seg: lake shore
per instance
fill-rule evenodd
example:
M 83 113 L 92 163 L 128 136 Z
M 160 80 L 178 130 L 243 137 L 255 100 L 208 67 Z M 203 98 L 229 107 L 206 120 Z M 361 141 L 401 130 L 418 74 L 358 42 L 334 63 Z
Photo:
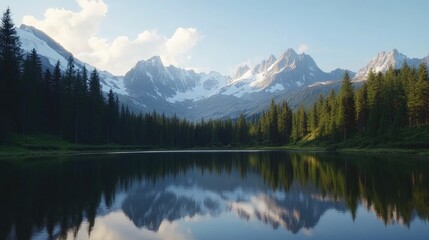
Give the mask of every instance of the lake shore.
M 165 146 L 118 145 L 116 144 L 92 145 L 75 144 L 47 135 L 25 136 L 19 135 L 15 135 L 7 142 L 0 145 L 0 159 L 52 156 L 62 155 L 85 154 L 90 154 L 108 152 L 121 152 L 125 151 L 129 152 L 150 151 L 195 150 L 274 150 L 297 151 L 320 152 L 368 153 L 375 154 L 401 154 L 408 155 L 429 156 L 429 148 L 420 147 L 416 148 L 408 147 L 405 143 L 403 147 L 396 147 L 397 145 L 379 145 L 363 147 L 361 146 L 353 146 L 354 142 L 347 144 L 328 144 L 317 142 L 304 142 L 285 145 L 274 146 L 264 145 L 251 145 L 241 146 L 237 145 L 225 146 L 190 147 L 190 148 L 176 148 Z
M 51 144 L 50 146 L 41 146 L 37 148 L 33 148 L 4 146 L 0 147 L 0 160 L 17 158 L 38 157 L 58 156 L 65 155 L 95 154 L 102 153 L 138 152 L 161 151 L 170 151 L 209 150 L 238 150 L 249 151 L 253 150 L 294 151 L 317 152 L 355 153 L 380 154 L 411 155 L 429 157 L 429 149 L 411 149 L 389 148 L 351 148 L 353 147 L 333 149 L 317 146 L 288 145 L 278 146 L 257 146 L 235 147 L 216 147 L 172 148 L 152 146 L 139 146 L 105 145 L 72 145 L 68 147 L 63 147 L 53 148 Z
M 322 152 L 328 152 L 351 153 L 360 153 L 383 154 L 397 154 L 412 155 L 425 156 L 429 156 L 429 149 L 404 149 L 400 148 L 378 147 L 369 148 L 351 147 L 339 148 L 333 149 L 328 147 L 314 146 L 290 145 L 283 146 L 271 146 L 259 147 L 255 149 L 274 150 L 282 150 L 299 151 Z

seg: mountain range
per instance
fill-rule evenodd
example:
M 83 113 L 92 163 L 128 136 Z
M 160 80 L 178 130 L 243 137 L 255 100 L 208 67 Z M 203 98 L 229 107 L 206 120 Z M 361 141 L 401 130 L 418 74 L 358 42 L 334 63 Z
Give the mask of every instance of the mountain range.
M 166 67 L 159 56 L 155 56 L 147 60 L 141 60 L 123 76 L 117 76 L 105 71 L 100 72 L 101 84 L 104 92 L 108 92 L 111 88 L 119 97 L 120 101 L 128 106 L 133 112 L 161 112 L 169 116 L 174 115 L 191 120 L 198 120 L 204 118 L 236 118 L 241 112 L 250 117 L 265 110 L 273 98 L 276 102 L 287 101 L 292 108 L 296 108 L 301 105 L 308 106 L 314 102 L 321 93 L 326 93 L 332 89 L 338 89 L 344 73 L 348 71 L 356 85 L 365 80 L 371 68 L 377 72 L 384 72 L 391 66 L 398 68 L 406 61 L 411 66 L 416 67 L 423 62 L 429 65 L 429 55 L 422 59 L 410 58 L 394 49 L 388 52 L 382 52 L 370 60 L 370 62 L 356 73 L 343 69 L 336 69 L 330 72 L 325 72 L 319 68 L 311 56 L 304 53 L 297 54 L 293 49 L 288 49 L 277 57 L 272 55 L 253 67 L 245 65 L 238 68 L 233 76 L 225 76 L 217 72 L 203 73 L 178 68 L 172 65 Z M 42 62 L 45 68 L 52 68 L 59 60 L 63 70 L 71 53 L 42 31 L 30 26 L 22 25 L 16 29 L 22 43 L 23 52 L 30 52 L 34 47 L 41 56 Z M 76 67 L 81 68 L 85 65 L 90 72 L 95 68 L 75 58 Z
M 274 229 L 285 229 L 295 234 L 302 229 L 314 228 L 325 213 L 330 210 L 334 210 L 346 213 L 347 209 L 344 201 L 336 200 L 332 197 L 322 195 L 314 186 L 306 186 L 304 190 L 298 183 L 293 183 L 287 192 L 269 190 L 258 174 L 250 173 L 246 176 L 246 181 L 235 171 L 229 174 L 222 172 L 201 175 L 200 170 L 189 171 L 187 175 L 168 176 L 158 180 L 156 184 L 144 182 L 137 186 L 122 200 L 121 209 L 137 228 L 145 228 L 151 231 L 158 232 L 163 221 L 173 222 L 186 218 L 193 218 L 204 216 L 216 217 L 229 212 L 246 221 L 256 220 L 270 226 Z

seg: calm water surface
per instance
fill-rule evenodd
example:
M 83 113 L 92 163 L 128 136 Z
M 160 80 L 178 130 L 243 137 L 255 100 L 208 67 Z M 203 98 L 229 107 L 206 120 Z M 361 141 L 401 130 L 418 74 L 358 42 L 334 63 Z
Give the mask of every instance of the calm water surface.
M 0 161 L 0 239 L 179 239 L 382 239 L 429 239 L 429 160 L 393 155 L 384 157 L 377 155 L 286 152 L 152 152 L 144 153 L 86 155 L 53 158 Z

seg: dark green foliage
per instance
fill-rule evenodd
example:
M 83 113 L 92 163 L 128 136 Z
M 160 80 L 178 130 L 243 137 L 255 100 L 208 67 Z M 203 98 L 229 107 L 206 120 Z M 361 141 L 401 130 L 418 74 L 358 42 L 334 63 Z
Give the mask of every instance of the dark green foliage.
M 103 132 L 102 127 L 104 111 L 103 107 L 104 105 L 104 100 L 100 84 L 100 78 L 98 73 L 96 69 L 94 69 L 91 74 L 89 81 L 89 111 L 90 109 L 89 116 L 89 135 L 90 143 L 96 143 L 103 142 Z
M 332 90 L 326 99 L 321 95 L 319 99 L 307 112 L 309 119 L 309 128 L 310 134 L 306 139 L 324 138 L 328 137 L 335 142 L 345 141 L 353 134 L 356 129 L 360 135 L 371 137 L 375 143 L 385 143 L 395 139 L 395 131 L 407 127 L 420 127 L 428 124 L 429 106 L 429 82 L 426 64 L 420 64 L 418 71 L 411 68 L 405 63 L 401 69 L 395 71 L 391 66 L 385 74 L 370 72 L 368 76 L 368 80 L 359 88 L 355 91 L 347 73 L 344 77 L 343 84 L 337 97 Z M 294 115 L 292 134 L 292 140 L 299 141 L 306 137 L 299 134 L 302 128 L 299 124 L 303 115 L 300 108 Z
M 24 62 L 23 72 L 22 74 L 20 86 L 21 108 L 20 122 L 22 133 L 23 134 L 33 133 L 40 129 L 42 125 L 42 117 L 40 109 L 43 103 L 42 101 L 43 87 L 44 82 L 42 82 L 42 68 L 40 59 L 35 49 L 33 49 L 31 53 L 28 54 Z
M 49 128 L 48 133 L 53 134 L 60 137 L 61 131 L 60 132 L 61 126 L 61 83 L 62 75 L 60 67 L 60 63 L 58 60 L 54 68 L 53 73 L 50 84 L 48 85 L 49 93 L 48 97 L 49 101 L 46 106 L 48 114 L 47 117 L 48 117 L 47 124 L 49 124 Z
M 342 84 L 339 95 L 339 108 L 338 125 L 341 130 L 342 128 L 343 135 L 343 139 L 345 142 L 353 131 L 355 127 L 355 115 L 354 90 L 348 72 L 346 71 L 343 79 Z
M 257 144 L 268 144 L 272 145 L 285 144 L 289 143 L 290 138 L 293 133 L 292 130 L 293 119 L 292 115 L 292 111 L 286 102 L 278 105 L 272 100 L 271 101 L 270 106 L 267 112 L 262 113 L 259 119 L 250 124 L 249 131 L 249 137 Z
M 368 136 L 375 142 L 388 142 L 395 137 L 395 130 L 407 127 L 421 127 L 429 124 L 429 79 L 427 65 L 421 64 L 417 70 L 409 67 L 406 62 L 401 69 L 396 70 L 391 67 L 385 74 L 370 72 L 367 81 L 356 91 L 346 71 L 339 94 L 332 89 L 328 96 L 320 95 L 319 99 L 311 108 L 306 109 L 302 106 L 293 113 L 286 102 L 277 105 L 272 99 L 268 110 L 249 120 L 242 114 L 236 119 L 201 120 L 200 122 L 192 122 L 172 116 L 156 113 L 137 114 L 119 103 L 118 97 L 111 90 L 105 100 L 100 83 L 100 76 L 95 68 L 88 77 L 88 71 L 85 66 L 81 69 L 76 67 L 73 56 L 69 57 L 66 69 L 62 72 L 58 61 L 52 72 L 42 68 L 40 59 L 35 49 L 22 60 L 19 38 L 12 22 L 9 8 L 3 14 L 0 31 L 0 141 L 10 133 L 35 134 L 46 133 L 74 143 L 95 144 L 117 144 L 177 147 L 231 146 L 256 144 L 263 145 L 277 145 L 317 139 L 323 139 L 334 143 L 346 141 L 357 132 L 362 137 Z
M 292 133 L 291 137 L 294 142 L 297 142 L 304 139 L 304 138 L 307 134 L 308 130 L 307 131 L 308 127 L 307 114 L 303 106 L 300 106 L 297 112 L 294 113 L 292 117 Z
M 279 139 L 280 143 L 285 144 L 289 143 L 292 127 L 292 110 L 291 110 L 286 102 L 284 102 L 278 107 L 279 109 L 278 124 L 278 129 Z
M 421 64 L 417 71 L 411 68 L 405 63 L 401 69 L 395 70 L 391 66 L 385 74 L 370 72 L 368 76 L 368 80 L 355 90 L 347 72 L 338 95 L 332 89 L 328 96 L 320 95 L 319 100 L 309 109 L 300 108 L 292 114 L 287 126 L 290 126 L 290 136 L 282 131 L 282 125 L 278 124 L 280 140 L 274 141 L 270 137 L 270 116 L 277 114 L 271 102 L 269 112 L 263 113 L 257 123 L 250 128 L 250 134 L 258 144 L 275 144 L 286 143 L 289 139 L 295 142 L 322 139 L 330 143 L 344 142 L 357 134 L 372 138 L 371 145 L 398 140 L 395 136 L 395 131 L 407 127 L 421 127 L 429 124 L 429 79 L 426 64 Z M 281 115 L 277 115 L 280 123 Z
M 119 103 L 112 90 L 111 88 L 108 95 L 107 106 L 107 113 L 105 114 L 106 134 L 107 140 L 106 138 L 107 143 L 110 143 L 115 142 L 115 138 L 118 134 L 117 130 L 119 122 Z
M 8 8 L 4 13 L 1 19 L 0 32 L 0 137 L 6 135 L 11 131 L 17 131 L 21 130 L 19 126 L 20 112 L 20 97 L 19 80 L 22 61 L 22 56 L 20 48 L 21 44 L 11 17 L 10 9 Z
M 355 216 L 359 201 L 364 203 L 388 227 L 392 224 L 397 224 L 399 218 L 404 225 L 409 226 L 419 220 L 427 222 L 429 218 L 428 170 L 428 161 L 397 161 L 404 156 L 394 156 L 382 157 L 378 155 L 349 155 L 287 152 L 260 152 L 258 153 L 223 153 L 222 155 L 186 153 L 168 153 L 152 155 L 141 155 L 135 154 L 123 155 L 114 154 L 99 156 L 90 155 L 35 158 L 31 161 L 9 161 L 2 165 L 1 172 L 0 191 L 6 193 L 0 199 L 0 204 L 7 207 L 3 209 L 0 221 L 0 239 L 30 239 L 36 236 L 34 229 L 46 229 L 48 239 L 72 237 L 73 232 L 80 232 L 91 239 L 90 226 L 94 223 L 100 203 L 105 203 L 107 209 L 111 209 L 118 192 L 127 192 L 133 190 L 137 182 L 149 182 L 155 190 L 158 185 L 168 183 L 176 183 L 176 176 L 189 176 L 197 172 L 204 176 L 233 179 L 228 187 L 235 186 L 237 181 L 252 183 L 256 178 L 264 183 L 265 191 L 284 191 L 300 189 L 304 194 L 316 191 L 322 196 L 329 196 L 331 201 L 344 202 L 346 207 L 343 214 L 350 212 L 351 218 Z M 209 187 L 213 186 L 214 182 L 209 182 Z
M 239 143 L 242 144 L 246 144 L 248 141 L 248 135 L 249 131 L 247 122 L 245 116 L 241 113 L 238 120 L 237 125 L 238 135 Z
M 356 121 L 356 127 L 359 132 L 365 132 L 366 130 L 367 125 L 368 107 L 368 100 L 367 85 L 365 82 L 362 87 L 357 90 L 356 89 L 355 100 Z
M 427 69 L 426 65 L 423 62 L 419 67 L 417 75 L 417 79 L 412 80 L 409 86 L 408 102 L 409 116 L 409 122 L 410 126 L 421 126 L 428 123 L 429 112 L 429 81 Z

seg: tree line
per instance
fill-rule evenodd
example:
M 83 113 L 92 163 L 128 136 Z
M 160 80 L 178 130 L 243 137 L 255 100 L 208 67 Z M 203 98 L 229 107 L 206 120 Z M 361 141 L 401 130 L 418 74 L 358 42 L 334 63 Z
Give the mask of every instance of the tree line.
M 429 80 L 427 66 L 422 63 L 417 70 L 405 64 L 399 69 L 389 68 L 385 74 L 370 72 L 367 79 L 356 91 L 347 72 L 344 77 L 338 93 L 333 90 L 326 96 L 321 94 L 317 102 L 307 110 L 302 106 L 294 111 L 284 102 L 277 104 L 272 100 L 268 109 L 251 120 L 242 114 L 236 119 L 202 120 L 198 122 L 193 122 L 173 116 L 171 117 L 155 112 L 143 114 L 131 111 L 128 107 L 121 104 L 111 89 L 106 96 L 102 91 L 99 74 L 96 69 L 88 71 L 85 66 L 77 68 L 73 56 L 69 57 L 67 65 L 63 72 L 59 60 L 52 70 L 43 68 L 39 54 L 34 50 L 24 56 L 21 49 L 21 44 L 12 20 L 10 10 L 6 9 L 1 20 L 0 36 L 0 139 L 6 139 L 11 133 L 30 134 L 49 134 L 71 142 L 83 144 L 108 144 L 149 145 L 179 147 L 245 145 L 277 145 L 322 138 L 327 138 L 336 141 L 346 141 L 352 136 L 359 134 L 371 137 L 380 136 L 387 132 L 406 127 L 418 127 L 429 124 Z
M 40 57 L 34 49 L 24 56 L 20 47 L 21 43 L 11 18 L 10 10 L 8 8 L 3 15 L 0 30 L 0 92 L 1 115 L 0 120 L 0 134 L 3 139 L 12 133 L 20 133 L 24 135 L 44 133 L 50 134 L 72 142 L 81 143 L 98 143 L 103 138 L 110 138 L 110 131 L 118 103 L 117 99 L 111 91 L 106 102 L 100 85 L 100 76 L 95 68 L 90 74 L 84 66 L 81 70 L 76 67 L 72 56 L 70 56 L 65 71 L 61 70 L 60 62 L 58 61 L 52 71 L 48 68 L 43 69 Z
M 320 96 L 319 100 L 307 112 L 307 131 L 311 133 L 313 138 L 322 137 L 330 137 L 334 139 L 341 139 L 345 142 L 352 134 L 357 134 L 374 138 L 377 137 L 381 143 L 390 140 L 382 138 L 389 135 L 385 133 L 394 133 L 396 130 L 408 127 L 410 128 L 421 127 L 429 124 L 429 80 L 427 66 L 423 63 L 416 69 L 411 67 L 405 62 L 400 69 L 395 69 L 391 67 L 384 73 L 377 73 L 370 71 L 367 81 L 362 84 L 362 86 L 355 91 L 348 76 L 345 77 L 338 95 L 333 91 L 326 97 Z
M 429 83 L 428 70 L 425 63 L 421 63 L 417 69 L 411 67 L 405 62 L 400 69 L 395 69 L 391 66 L 385 73 L 370 71 L 365 82 L 358 83 L 354 86 L 347 71 L 344 76 L 338 94 L 333 88 L 327 96 L 321 94 L 316 102 L 307 109 L 302 105 L 293 113 L 285 102 L 277 106 L 272 100 L 268 111 L 263 113 L 261 117 L 250 127 L 251 136 L 260 143 L 279 144 L 286 144 L 290 141 L 295 142 L 319 139 L 329 139 L 335 142 L 345 142 L 352 137 L 357 135 L 378 138 L 379 142 L 385 142 L 390 139 L 382 139 L 390 132 L 394 132 L 399 129 L 421 127 L 429 124 Z
M 120 104 L 118 98 L 111 89 L 106 97 L 102 91 L 99 74 L 96 69 L 89 72 L 85 66 L 78 68 L 75 63 L 73 56 L 70 56 L 63 72 L 59 60 L 52 70 L 42 67 L 41 58 L 35 49 L 24 56 L 21 43 L 12 20 L 10 9 L 6 9 L 2 17 L 0 31 L 0 140 L 5 140 L 11 134 L 17 133 L 25 135 L 36 134 L 49 134 L 70 142 L 85 144 L 111 144 L 161 145 L 179 147 L 218 145 L 228 145 L 234 143 L 238 140 L 247 141 L 247 128 L 243 125 L 244 117 L 237 123 L 231 120 L 212 120 L 195 123 L 174 116 L 170 117 L 155 112 L 144 114 L 136 114 L 127 107 Z

